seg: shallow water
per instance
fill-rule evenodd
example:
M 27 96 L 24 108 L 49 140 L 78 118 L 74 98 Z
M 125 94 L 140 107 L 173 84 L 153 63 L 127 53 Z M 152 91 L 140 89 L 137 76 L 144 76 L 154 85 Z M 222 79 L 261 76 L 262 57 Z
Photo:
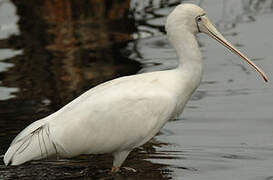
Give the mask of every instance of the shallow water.
M 125 173 L 112 177 L 106 173 L 111 165 L 111 158 L 107 156 L 82 157 L 63 161 L 40 161 L 13 168 L 6 168 L 0 164 L 0 178 L 28 178 L 35 176 L 54 179 L 60 177 L 75 178 L 132 179 L 136 178 L 147 179 L 238 179 L 242 180 L 273 179 L 273 112 L 273 86 L 271 82 L 273 65 L 272 50 L 273 2 L 268 0 L 261 1 L 245 0 L 204 0 L 202 1 L 186 1 L 198 4 L 206 10 L 207 14 L 228 40 L 255 61 L 268 75 L 269 83 L 265 84 L 261 78 L 245 63 L 213 40 L 204 35 L 198 35 L 203 54 L 205 69 L 202 83 L 185 109 L 182 116 L 175 120 L 169 121 L 157 136 L 143 147 L 131 154 L 125 165 L 139 169 L 137 174 Z M 133 1 L 121 4 L 124 9 L 130 6 L 132 18 L 123 18 L 110 10 L 108 15 L 94 16 L 86 6 L 78 5 L 85 17 L 75 13 L 70 16 L 68 8 L 58 14 L 72 19 L 49 16 L 50 12 L 54 14 L 56 7 L 45 0 L 47 9 L 39 3 L 25 4 L 19 1 L 2 1 L 0 7 L 6 10 L 7 17 L 0 20 L 1 25 L 0 34 L 0 118 L 0 154 L 4 154 L 13 137 L 28 124 L 53 112 L 86 90 L 103 81 L 125 75 L 173 68 L 177 64 L 174 50 L 170 47 L 164 34 L 164 23 L 167 15 L 173 8 L 177 1 L 170 1 L 162 4 L 158 1 L 154 0 L 152 4 L 147 1 Z M 27 9 L 38 16 L 34 19 Z M 42 9 L 42 15 L 38 15 L 38 8 Z

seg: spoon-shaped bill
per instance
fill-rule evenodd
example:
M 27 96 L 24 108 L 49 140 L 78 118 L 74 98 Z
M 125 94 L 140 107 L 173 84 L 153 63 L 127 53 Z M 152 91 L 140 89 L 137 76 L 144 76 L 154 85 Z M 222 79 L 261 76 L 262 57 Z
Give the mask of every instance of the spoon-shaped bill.
M 263 78 L 265 82 L 268 82 L 268 80 L 264 72 L 258 67 L 248 58 L 238 50 L 225 39 L 222 35 L 212 24 L 209 20 L 208 18 L 203 18 L 205 19 L 204 24 L 205 30 L 204 32 L 211 36 L 211 37 L 219 42 L 230 50 L 234 53 L 236 54 L 244 60 L 256 70 Z

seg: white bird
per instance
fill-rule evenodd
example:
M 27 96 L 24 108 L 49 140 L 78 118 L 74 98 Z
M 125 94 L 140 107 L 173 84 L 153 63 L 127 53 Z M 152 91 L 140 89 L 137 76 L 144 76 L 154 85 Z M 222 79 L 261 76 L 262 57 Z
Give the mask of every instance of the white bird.
M 196 34 L 201 33 L 205 33 L 218 41 L 247 62 L 267 81 L 265 74 L 245 56 L 232 46 L 216 29 L 211 23 L 203 10 L 198 6 L 191 4 L 179 4 L 171 13 L 167 18 L 166 27 L 167 35 L 168 39 L 176 51 L 179 60 L 179 64 L 177 68 L 170 70 L 153 72 L 123 77 L 112 80 L 99 85 L 89 90 L 56 112 L 46 117 L 31 124 L 22 131 L 12 142 L 4 157 L 4 161 L 6 165 L 19 165 L 32 160 L 36 160 L 53 156 L 66 157 L 70 158 L 82 154 L 95 154 L 110 153 L 114 156 L 112 172 L 117 172 L 128 155 L 133 149 L 144 144 L 157 134 L 168 120 L 181 114 L 185 105 L 195 90 L 199 85 L 201 80 L 203 68 L 201 54 L 196 38 Z

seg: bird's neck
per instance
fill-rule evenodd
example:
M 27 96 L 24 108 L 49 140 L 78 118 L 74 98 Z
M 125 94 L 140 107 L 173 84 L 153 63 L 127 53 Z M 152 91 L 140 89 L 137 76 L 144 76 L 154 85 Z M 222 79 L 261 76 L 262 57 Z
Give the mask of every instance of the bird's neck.
M 168 36 L 169 40 L 175 49 L 179 60 L 179 64 L 175 71 L 179 72 L 178 79 L 179 79 L 181 88 L 187 88 L 187 92 L 182 90 L 185 96 L 185 92 L 189 93 L 189 97 L 193 92 L 199 85 L 200 84 L 203 71 L 203 66 L 201 54 L 197 40 L 194 34 L 191 33 L 187 31 L 182 32 L 180 28 L 179 32 L 180 33 L 176 32 L 174 37 L 170 36 L 173 34 L 168 34 Z
M 172 34 L 168 35 L 169 40 L 175 49 L 179 60 L 179 63 L 178 68 L 183 68 L 186 66 L 202 66 L 202 59 L 200 49 L 196 38 L 194 34 L 191 33 L 186 30 L 182 30 L 180 29 L 178 33 L 175 33 L 175 36 L 172 36 Z
M 193 76 L 192 79 L 197 78 L 197 80 L 200 84 L 202 73 L 203 66 L 202 62 L 202 58 L 199 46 L 195 35 L 186 30 L 180 29 L 178 31 L 173 34 L 168 34 L 168 38 L 171 43 L 175 49 L 179 60 L 179 63 L 177 69 L 181 72 L 183 72 Z
M 168 34 L 169 40 L 175 49 L 179 60 L 179 64 L 177 68 L 172 70 L 174 73 L 173 79 L 175 80 L 175 85 L 169 87 L 171 88 L 174 87 L 173 91 L 176 93 L 174 93 L 177 97 L 176 108 L 175 113 L 172 117 L 178 116 L 182 112 L 185 105 L 192 95 L 193 93 L 200 84 L 202 76 L 202 70 L 203 68 L 201 54 L 196 38 L 193 34 L 181 32 L 181 33 L 177 34 L 177 32 L 173 38 Z

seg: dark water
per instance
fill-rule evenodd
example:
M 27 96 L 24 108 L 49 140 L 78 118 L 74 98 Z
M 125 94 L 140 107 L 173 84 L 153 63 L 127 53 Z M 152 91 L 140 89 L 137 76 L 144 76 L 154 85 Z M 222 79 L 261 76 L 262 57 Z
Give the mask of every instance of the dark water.
M 55 111 L 88 89 L 104 81 L 125 75 L 172 68 L 177 64 L 174 50 L 170 48 L 164 34 L 164 23 L 167 15 L 179 1 L 144 0 L 140 1 L 69 1 L 3 0 L 0 3 L 0 145 L 0 155 L 4 154 L 14 136 L 30 123 Z M 112 161 L 110 155 L 84 156 L 68 160 L 57 161 L 53 160 L 33 162 L 17 167 L 5 167 L 1 161 L 0 168 L 0 179 L 58 179 L 62 178 L 83 179 L 229 179 L 273 179 L 273 83 L 266 84 L 244 63 L 205 35 L 200 35 L 199 38 L 204 58 L 205 71 L 202 83 L 180 118 L 169 122 L 154 139 L 131 154 L 124 165 L 138 169 L 138 173 L 123 172 L 114 176 L 108 174 Z M 186 1 L 198 4 L 206 10 L 208 15 L 222 33 L 235 45 L 252 59 L 267 73 L 270 82 L 272 78 L 273 60 L 272 54 L 273 0 L 257 0 L 202 0 L 200 1 Z

